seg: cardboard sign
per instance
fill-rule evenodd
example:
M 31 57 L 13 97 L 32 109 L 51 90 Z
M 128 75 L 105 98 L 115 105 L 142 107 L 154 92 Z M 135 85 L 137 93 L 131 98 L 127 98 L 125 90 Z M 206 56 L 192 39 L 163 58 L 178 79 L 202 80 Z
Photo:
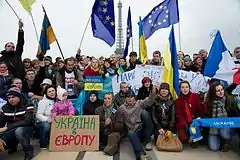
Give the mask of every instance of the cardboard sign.
M 50 143 L 49 151 L 78 151 L 76 152 L 83 151 L 95 151 L 99 150 L 99 116 L 91 115 L 89 116 L 64 116 L 56 117 L 52 122 L 51 126 Z
M 95 90 L 100 91 L 98 90 L 103 90 L 103 82 L 104 82 L 102 78 L 103 77 L 97 76 L 87 76 L 85 79 L 84 90 L 88 91 L 91 90 Z

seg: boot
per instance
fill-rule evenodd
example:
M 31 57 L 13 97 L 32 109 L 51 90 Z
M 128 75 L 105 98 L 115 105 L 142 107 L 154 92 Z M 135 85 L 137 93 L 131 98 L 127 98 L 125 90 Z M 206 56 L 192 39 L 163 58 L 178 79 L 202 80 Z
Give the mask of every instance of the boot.
M 229 144 L 230 144 L 230 141 L 228 140 L 223 140 L 222 143 L 220 150 L 222 152 L 228 152 L 231 148 Z
M 30 160 L 34 157 L 33 152 L 33 148 L 32 150 L 25 152 L 25 156 L 24 160 Z

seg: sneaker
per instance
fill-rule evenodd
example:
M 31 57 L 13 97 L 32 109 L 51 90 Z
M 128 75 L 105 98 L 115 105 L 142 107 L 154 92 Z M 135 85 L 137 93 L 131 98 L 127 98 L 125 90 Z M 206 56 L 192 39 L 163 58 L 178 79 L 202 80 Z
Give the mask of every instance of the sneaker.
M 33 160 L 31 159 L 35 156 L 33 156 L 33 151 L 27 151 L 29 152 L 25 152 L 25 155 L 24 160 Z
M 196 142 L 192 142 L 191 144 L 190 142 L 190 146 L 193 150 L 194 149 L 198 148 L 198 143 Z
M 43 150 L 41 151 L 46 150 L 49 148 L 40 148 L 40 150 Z
M 142 155 L 140 156 L 140 160 L 151 160 L 152 159 L 149 155 L 145 154 L 147 155 Z
M 152 143 L 150 142 L 146 144 L 145 147 L 146 152 L 147 151 L 151 151 L 152 149 Z

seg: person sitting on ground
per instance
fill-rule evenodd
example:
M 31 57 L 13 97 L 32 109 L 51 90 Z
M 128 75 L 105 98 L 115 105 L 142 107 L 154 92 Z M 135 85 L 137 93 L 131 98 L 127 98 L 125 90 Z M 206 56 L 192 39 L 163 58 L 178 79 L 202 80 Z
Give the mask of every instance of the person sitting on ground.
M 157 84 L 154 84 L 152 90 L 151 94 L 146 98 L 144 100 L 140 100 L 136 101 L 134 96 L 135 94 L 131 91 L 127 92 L 126 95 L 125 103 L 119 107 L 118 111 L 123 115 L 124 121 L 124 123 L 127 128 L 127 135 L 130 140 L 131 143 L 136 156 L 137 160 L 143 160 L 151 159 L 151 157 L 146 154 L 142 146 L 140 139 L 143 139 L 143 141 L 146 145 L 145 146 L 145 150 L 152 150 L 151 140 L 151 136 L 153 132 L 153 128 L 150 119 L 147 114 L 143 114 L 143 117 L 142 114 L 142 109 L 144 109 L 152 105 L 153 105 L 156 96 Z
M 236 117 L 240 117 L 240 112 L 237 105 L 236 100 L 236 98 L 234 98 L 226 92 L 225 91 L 222 84 L 218 82 L 213 82 L 210 86 L 208 93 L 207 92 L 206 102 L 209 112 L 209 118 L 217 118 Z M 232 136 L 231 132 L 232 133 L 234 129 L 226 128 L 219 128 L 221 129 L 214 128 L 210 128 L 208 139 L 208 144 L 209 148 L 213 151 L 218 151 L 227 152 L 230 148 L 230 141 Z
M 200 99 L 199 95 L 190 91 L 190 83 L 187 81 L 181 81 L 180 84 L 180 95 L 176 100 L 176 127 L 178 132 L 178 136 L 181 142 L 184 143 L 188 143 L 189 141 L 189 128 L 193 120 L 194 119 L 200 117 L 202 114 L 202 108 Z M 198 147 L 197 143 L 191 142 L 190 145 L 192 148 L 196 148 Z
M 57 100 L 54 104 L 53 109 L 52 107 L 51 113 L 52 117 L 61 116 L 75 115 L 75 110 L 71 101 L 67 99 L 68 95 L 67 96 L 67 91 L 59 86 L 58 85 L 57 92 Z
M 104 98 L 104 102 L 102 106 L 97 108 L 95 112 L 96 112 L 96 114 L 100 116 L 100 150 L 103 150 L 106 154 L 110 155 L 114 155 L 118 150 L 119 143 L 121 139 L 121 134 L 124 130 L 123 116 L 119 113 L 114 105 L 112 100 L 113 96 L 112 93 L 105 93 Z
M 12 87 L 16 87 L 20 90 L 21 94 L 24 99 L 28 100 L 31 98 L 28 96 L 29 95 L 23 92 L 22 91 L 22 80 L 19 78 L 14 78 L 12 82 Z
M 52 120 L 51 111 L 56 100 L 56 90 L 54 86 L 50 86 L 46 87 L 43 99 L 41 100 L 40 101 L 38 105 L 36 117 L 38 125 L 37 123 L 40 133 L 40 149 L 46 149 L 49 143 L 50 129 L 51 124 Z
M 5 142 L 4 145 L 6 144 L 5 149 L 7 149 L 9 154 L 16 152 L 17 152 L 17 147 L 19 142 L 21 144 L 25 153 L 25 157 L 24 160 L 31 160 L 33 157 L 33 148 L 31 144 L 30 143 L 30 138 L 32 137 L 33 131 L 33 121 L 34 107 L 31 101 L 26 101 L 22 98 L 20 90 L 16 87 L 12 88 L 10 88 L 7 93 L 8 101 L 7 99 L 7 104 L 5 104 L 0 112 L 0 134 L 3 133 L 2 140 Z
M 97 108 L 103 105 L 103 101 L 98 98 L 98 91 L 90 91 L 89 96 L 89 100 L 84 104 L 83 109 L 83 115 L 95 115 L 95 112 L 96 108 Z
M 118 109 L 123 103 L 124 105 L 126 93 L 130 90 L 128 84 L 125 82 L 121 82 L 120 85 L 120 89 L 119 93 L 117 93 L 114 97 L 113 102 L 114 104 Z

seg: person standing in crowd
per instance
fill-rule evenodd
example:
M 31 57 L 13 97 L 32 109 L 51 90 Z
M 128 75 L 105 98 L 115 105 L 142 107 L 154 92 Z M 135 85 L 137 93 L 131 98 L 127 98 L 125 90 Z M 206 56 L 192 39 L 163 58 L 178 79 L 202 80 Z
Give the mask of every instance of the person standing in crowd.
M 109 59 L 105 59 L 104 64 L 103 70 L 104 68 L 103 72 L 103 76 L 109 77 L 110 76 L 114 76 L 116 73 L 116 67 L 114 66 L 113 65 L 111 60 Z
M 40 69 L 40 61 L 37 59 L 35 59 L 31 61 L 31 65 L 33 70 L 34 70 L 35 74 L 37 75 Z
M 7 64 L 5 63 L 7 62 L 0 62 L 0 90 L 1 88 L 0 93 L 0 98 L 3 98 L 5 100 L 7 99 L 6 94 L 8 90 L 9 89 L 10 89 L 13 77 L 12 74 L 9 73 Z
M 83 115 L 95 115 L 95 112 L 96 108 L 97 108 L 103 105 L 103 101 L 98 98 L 98 92 L 96 91 L 90 91 L 89 96 L 89 100 L 84 104 L 83 109 Z
M 178 60 L 178 69 L 182 69 L 181 70 L 184 68 L 184 64 L 183 60 L 179 59 Z
M 22 91 L 27 94 L 28 94 L 29 97 L 32 97 L 34 95 L 39 95 L 41 93 L 41 89 L 40 84 L 42 82 L 41 78 L 42 79 L 38 74 L 36 78 L 36 75 L 33 69 L 31 69 L 26 71 L 26 77 L 24 81 L 23 82 L 23 87 Z
M 207 94 L 206 102 L 209 112 L 209 117 L 212 118 L 217 118 L 236 117 L 240 117 L 240 112 L 237 105 L 236 100 L 235 98 L 234 98 L 226 92 L 225 92 L 222 84 L 218 82 L 213 82 L 215 83 L 211 84 L 209 90 Z M 226 128 L 219 128 L 221 129 L 214 128 L 210 128 L 208 140 L 208 144 L 209 148 L 213 151 L 218 151 L 227 152 L 230 148 L 230 142 L 232 135 L 232 130 L 234 129 Z
M 193 62 L 191 69 L 191 71 L 196 72 L 203 73 L 203 69 L 202 65 L 203 67 L 203 62 L 201 57 L 199 56 L 200 57 L 196 57 Z
M 142 80 L 142 87 L 140 88 L 139 89 L 137 96 L 137 98 L 135 99 L 139 100 L 143 100 L 149 96 L 152 91 L 153 83 L 152 85 L 152 80 L 148 77 L 144 77 Z M 147 111 L 150 113 L 152 112 L 152 107 L 150 106 L 151 107 L 147 107 L 146 110 Z
M 203 63 L 202 68 L 203 71 L 205 67 L 205 66 L 208 56 L 208 52 L 206 50 L 202 49 L 199 51 L 199 56 L 203 57 L 202 58 Z
M 13 75 L 13 76 L 17 78 L 21 78 L 23 81 L 25 74 L 22 59 L 23 48 L 24 44 L 24 37 L 23 24 L 21 20 L 19 20 L 19 26 L 18 37 L 16 49 L 15 51 L 15 46 L 13 42 L 10 42 L 6 43 L 5 48 L 0 54 L 1 54 L 0 61 L 5 61 L 7 64 L 9 70 Z
M 240 47 L 236 47 L 234 50 L 234 62 L 236 65 L 236 67 L 240 67 Z
M 30 139 L 32 137 L 33 131 L 33 120 L 34 107 L 31 101 L 26 101 L 22 98 L 20 90 L 16 87 L 12 88 L 10 88 L 7 93 L 8 101 L 7 99 L 7 104 L 5 104 L 0 112 L 0 134 L 3 133 L 3 134 L 2 138 L 6 145 L 9 154 L 16 152 L 17 152 L 17 147 L 19 142 L 21 144 L 25 153 L 25 157 L 24 160 L 31 160 L 33 157 L 33 147 L 31 146 Z
M 177 53 L 178 59 L 179 59 L 183 60 L 184 56 L 184 53 L 182 51 L 178 51 L 178 55 Z
M 90 62 L 88 60 L 87 56 L 83 55 L 79 57 L 78 62 L 79 60 L 78 65 L 79 67 L 78 68 L 83 75 L 84 70 L 88 67 Z
M 117 109 L 118 108 L 119 108 L 123 103 L 124 105 L 126 93 L 130 90 L 128 84 L 125 82 L 121 82 L 120 85 L 120 89 L 119 93 L 117 93 L 114 97 L 113 102 Z
M 193 56 L 193 62 L 198 56 L 199 58 L 199 54 L 198 53 L 194 53 Z
M 24 70 L 27 71 L 25 70 L 32 69 L 31 63 L 31 59 L 29 58 L 25 58 L 23 61 Z
M 67 91 L 59 86 L 58 85 L 57 92 L 57 100 L 54 104 L 53 109 L 52 107 L 51 113 L 52 117 L 61 116 L 66 116 L 70 115 L 71 116 L 75 115 L 75 110 L 71 101 L 67 99 L 68 96 Z
M 55 74 L 55 70 L 52 65 L 53 64 L 52 62 L 52 58 L 50 56 L 46 56 L 46 58 L 45 56 L 43 60 L 44 62 L 44 66 L 40 68 L 39 72 L 39 76 L 42 77 L 44 78 L 42 79 L 48 78 L 46 79 L 51 79 L 55 85 L 55 79 L 56 75 Z
M 124 104 L 120 106 L 119 111 L 123 116 L 124 120 L 124 123 L 127 128 L 127 135 L 131 143 L 136 156 L 137 160 L 147 159 L 151 159 L 151 157 L 145 153 L 145 152 L 142 146 L 140 139 L 144 139 L 145 146 L 145 150 L 152 150 L 151 137 L 151 136 L 153 132 L 152 124 L 151 126 L 149 119 L 151 118 L 147 118 L 148 114 L 144 114 L 144 118 L 141 114 L 143 113 L 142 110 L 152 105 L 154 102 L 156 96 L 157 84 L 154 84 L 152 89 L 152 93 L 148 97 L 143 100 L 139 100 L 137 101 L 136 102 L 134 93 L 130 90 L 126 95 L 125 103 Z
M 133 52 L 130 53 L 129 57 L 130 57 L 129 61 L 129 65 L 128 69 L 129 71 L 135 69 L 135 68 L 137 64 L 142 64 L 142 62 L 140 62 L 137 58 L 137 53 L 133 51 Z
M 44 79 L 40 85 L 42 90 L 41 94 L 38 95 L 43 96 L 46 88 L 47 87 L 51 85 L 52 85 L 52 83 L 51 79 L 46 79 L 48 78 Z
M 79 70 L 74 67 L 74 60 L 73 58 L 69 58 L 65 60 L 65 66 L 60 70 L 59 71 L 57 75 L 56 85 L 61 87 L 67 90 L 68 94 L 68 99 L 73 99 L 77 98 L 80 92 L 83 88 L 84 84 L 83 83 L 83 78 Z
M 184 63 L 184 67 L 183 70 L 186 71 L 191 71 L 192 67 L 192 61 L 190 57 L 189 56 L 185 56 L 183 59 Z
M 202 108 L 200 100 L 200 98 L 196 93 L 192 93 L 190 90 L 190 83 L 187 81 L 181 81 L 180 84 L 180 95 L 176 100 L 176 127 L 178 132 L 178 136 L 181 142 L 183 143 L 187 143 L 189 140 L 189 130 L 188 132 L 189 127 L 194 119 L 200 117 L 202 113 Z M 198 147 L 197 143 L 191 143 L 191 145 L 189 145 L 193 148 L 197 148 Z
M 58 59 L 57 67 L 57 71 L 61 70 L 64 66 L 65 65 L 64 60 L 60 59 L 59 61 Z
M 168 83 L 162 83 L 160 86 L 159 91 L 153 105 L 152 110 L 152 117 L 154 124 L 155 127 L 154 131 L 154 135 L 155 143 L 157 142 L 157 139 L 160 134 L 163 135 L 165 134 L 167 130 L 174 132 L 175 132 L 175 120 L 176 122 L 175 115 L 175 103 L 172 98 L 170 91 L 170 87 Z
M 14 78 L 12 82 L 12 88 L 14 86 L 18 88 L 20 91 L 22 96 L 25 100 L 29 100 L 31 98 L 27 96 L 29 95 L 28 94 L 23 92 L 22 89 L 22 80 L 19 78 Z
M 153 58 L 151 62 L 150 60 L 150 64 L 149 62 L 148 65 L 163 66 L 163 58 L 161 56 L 161 52 L 159 51 L 154 51 L 153 54 Z
M 113 100 L 112 102 L 113 97 L 112 93 L 105 93 L 104 97 L 104 101 L 103 105 L 97 108 L 95 112 L 96 112 L 96 115 L 99 115 L 100 123 L 100 150 L 103 150 L 106 154 L 110 155 L 114 155 L 118 150 L 119 143 L 121 139 L 121 134 L 124 130 L 123 117 L 114 105 Z
M 83 74 L 85 76 L 100 76 L 100 70 L 99 66 L 100 68 L 98 60 L 95 58 L 93 58 L 91 62 L 91 65 L 86 68 Z
M 128 70 L 127 65 L 127 63 L 126 58 L 120 58 L 119 61 L 119 69 L 121 66 L 121 68 L 124 72 L 128 71 L 127 68 Z M 117 73 L 117 70 L 116 71 Z
M 43 99 L 39 101 L 36 117 L 37 121 L 39 130 L 40 132 L 40 148 L 42 149 L 46 149 L 49 143 L 50 129 L 51 124 L 52 120 L 51 111 L 56 100 L 56 91 L 55 87 L 51 86 L 47 86 L 49 87 L 46 87 Z

